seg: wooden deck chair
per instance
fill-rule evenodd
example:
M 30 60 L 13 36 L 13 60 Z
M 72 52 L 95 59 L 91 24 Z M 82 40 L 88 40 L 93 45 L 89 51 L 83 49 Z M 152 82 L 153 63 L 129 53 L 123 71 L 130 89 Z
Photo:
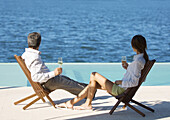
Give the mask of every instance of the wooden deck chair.
M 129 87 L 126 91 L 121 94 L 117 96 L 116 95 L 116 99 L 118 99 L 117 103 L 115 104 L 109 113 L 110 113 L 110 116 L 118 106 L 120 103 L 121 102 L 125 103 L 126 104 L 122 107 L 125 108 L 127 106 L 134 110 L 138 113 L 144 117 L 145 117 L 145 114 L 138 110 L 138 109 L 131 105 L 130 104 L 129 102 L 132 102 L 150 111 L 154 112 L 154 110 L 136 101 L 132 99 L 135 94 L 136 93 L 138 89 L 145 80 L 147 75 L 154 64 L 156 60 L 149 60 L 145 65 L 145 66 L 141 73 L 141 77 L 140 77 L 138 86 L 130 88 Z
M 46 96 L 47 98 L 54 107 L 55 107 L 56 109 L 55 104 L 49 96 L 50 91 L 49 93 L 49 91 L 44 89 L 40 84 L 40 83 L 32 81 L 31 77 L 31 73 L 30 72 L 27 68 L 24 61 L 21 56 L 14 55 L 14 56 L 21 68 L 25 74 L 30 83 L 32 87 L 35 92 L 35 94 L 33 94 L 16 102 L 13 103 L 16 105 L 24 101 L 34 97 L 37 96 L 39 97 L 37 98 L 22 108 L 24 109 L 24 110 L 36 102 L 41 99 L 44 103 L 45 101 L 44 97 Z

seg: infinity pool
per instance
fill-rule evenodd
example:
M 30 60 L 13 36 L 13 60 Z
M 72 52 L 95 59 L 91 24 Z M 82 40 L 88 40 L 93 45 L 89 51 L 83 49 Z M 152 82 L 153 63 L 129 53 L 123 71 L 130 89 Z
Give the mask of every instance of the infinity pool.
M 81 82 L 88 83 L 89 81 L 91 72 L 97 72 L 101 74 L 109 79 L 113 81 L 118 80 L 120 80 L 125 72 L 125 70 L 121 67 L 121 63 L 65 63 L 63 66 L 63 73 L 61 74 L 68 76 L 73 79 Z M 21 69 L 17 63 L 0 63 L 0 86 L 30 86 L 30 85 L 27 79 Z M 170 86 L 170 63 L 155 63 L 155 64 L 148 75 L 146 80 L 143 84 L 143 86 Z M 47 63 L 46 65 L 48 66 L 50 70 L 54 70 L 57 66 L 58 68 L 58 64 L 54 63 Z

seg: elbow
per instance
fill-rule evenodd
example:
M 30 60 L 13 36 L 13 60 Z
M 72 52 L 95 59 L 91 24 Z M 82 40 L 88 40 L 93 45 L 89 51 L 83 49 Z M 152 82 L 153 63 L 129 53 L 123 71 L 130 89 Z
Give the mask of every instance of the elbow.
M 138 79 L 133 79 L 135 80 L 122 81 L 122 87 L 136 87 L 138 84 Z
M 40 77 L 36 75 L 32 75 L 31 77 L 33 82 L 39 82 L 40 81 Z
M 35 76 L 33 77 L 31 77 L 33 82 L 38 82 Z

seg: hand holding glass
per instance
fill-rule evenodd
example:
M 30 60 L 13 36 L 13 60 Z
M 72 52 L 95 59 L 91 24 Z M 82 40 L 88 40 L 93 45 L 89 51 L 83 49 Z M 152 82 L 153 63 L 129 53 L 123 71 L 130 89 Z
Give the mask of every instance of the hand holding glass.
M 126 64 L 126 56 L 122 56 L 122 60 L 120 61 L 122 61 L 122 65 L 125 66 Z

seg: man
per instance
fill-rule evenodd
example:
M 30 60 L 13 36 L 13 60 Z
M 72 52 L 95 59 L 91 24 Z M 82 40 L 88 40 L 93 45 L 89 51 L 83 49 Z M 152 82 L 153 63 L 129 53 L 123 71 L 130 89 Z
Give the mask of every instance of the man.
M 50 72 L 50 71 L 46 65 L 45 65 L 40 56 L 41 52 L 40 53 L 39 48 L 41 41 L 41 37 L 40 33 L 34 32 L 29 34 L 27 39 L 28 45 L 29 48 L 26 48 L 24 53 L 22 54 L 22 58 L 23 58 L 27 67 L 31 73 L 31 77 L 34 82 L 38 82 L 46 89 L 50 91 L 52 91 L 58 89 L 62 89 L 67 91 L 75 95 L 77 95 L 88 85 L 84 83 L 80 83 L 69 78 L 69 77 L 63 75 L 59 75 L 62 73 L 62 68 L 57 68 L 53 71 Z

